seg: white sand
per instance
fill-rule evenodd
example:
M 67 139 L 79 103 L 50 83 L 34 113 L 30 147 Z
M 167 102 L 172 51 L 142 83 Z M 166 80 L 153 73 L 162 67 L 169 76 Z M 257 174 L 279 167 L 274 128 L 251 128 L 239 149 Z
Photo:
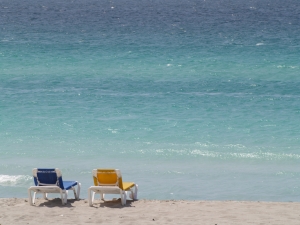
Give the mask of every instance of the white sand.
M 253 224 L 257 225 L 262 224 L 278 224 L 283 225 L 300 224 L 300 203 L 257 202 L 219 201 L 169 201 L 149 200 L 127 201 L 126 206 L 122 207 L 119 201 L 96 201 L 94 207 L 89 207 L 87 200 L 76 201 L 70 198 L 66 205 L 62 207 L 60 199 L 54 199 L 50 200 L 38 199 L 35 206 L 30 206 L 27 199 L 20 199 L 12 198 L 10 199 L 0 199 L 0 225 L 23 224 L 90 224 L 201 224 L 205 225 L 244 224 Z

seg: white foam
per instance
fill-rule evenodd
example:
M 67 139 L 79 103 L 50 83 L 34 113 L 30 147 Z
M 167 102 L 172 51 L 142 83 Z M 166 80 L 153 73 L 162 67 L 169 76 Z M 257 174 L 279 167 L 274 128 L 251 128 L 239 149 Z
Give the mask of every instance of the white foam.
M 24 185 L 28 181 L 32 179 L 32 177 L 27 175 L 0 175 L 0 186 L 11 186 Z

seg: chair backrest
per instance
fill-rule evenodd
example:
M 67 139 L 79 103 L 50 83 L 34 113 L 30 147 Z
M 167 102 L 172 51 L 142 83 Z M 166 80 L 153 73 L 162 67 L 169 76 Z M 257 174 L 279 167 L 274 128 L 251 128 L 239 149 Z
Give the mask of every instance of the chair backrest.
M 123 190 L 123 186 L 122 177 L 120 170 L 116 169 L 94 169 L 93 171 L 93 175 L 94 185 L 97 186 L 116 186 Z
M 57 186 L 61 188 L 62 189 L 64 189 L 62 177 L 61 172 L 59 169 L 50 169 L 38 168 L 34 168 L 32 172 L 33 172 L 33 176 L 35 185 L 38 186 Z

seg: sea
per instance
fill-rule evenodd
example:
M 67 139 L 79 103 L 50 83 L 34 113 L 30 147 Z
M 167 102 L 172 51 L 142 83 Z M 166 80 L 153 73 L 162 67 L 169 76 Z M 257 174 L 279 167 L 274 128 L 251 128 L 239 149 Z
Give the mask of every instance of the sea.
M 218 200 L 300 202 L 300 4 L 297 0 L 84 0 L 0 0 L 0 198 L 27 198 L 27 189 L 33 185 L 32 168 L 61 168 L 64 180 L 76 180 L 81 182 L 81 198 L 87 198 L 87 189 L 93 184 L 92 168 L 116 168 L 121 170 L 124 181 L 133 181 L 139 185 L 139 199 L 182 200 Z

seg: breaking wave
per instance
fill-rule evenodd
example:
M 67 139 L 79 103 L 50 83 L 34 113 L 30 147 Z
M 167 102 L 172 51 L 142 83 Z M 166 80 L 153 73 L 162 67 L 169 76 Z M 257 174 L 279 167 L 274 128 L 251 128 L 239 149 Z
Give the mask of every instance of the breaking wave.
M 28 186 L 29 179 L 30 180 L 32 180 L 32 177 L 27 175 L 0 175 L 0 186 Z

